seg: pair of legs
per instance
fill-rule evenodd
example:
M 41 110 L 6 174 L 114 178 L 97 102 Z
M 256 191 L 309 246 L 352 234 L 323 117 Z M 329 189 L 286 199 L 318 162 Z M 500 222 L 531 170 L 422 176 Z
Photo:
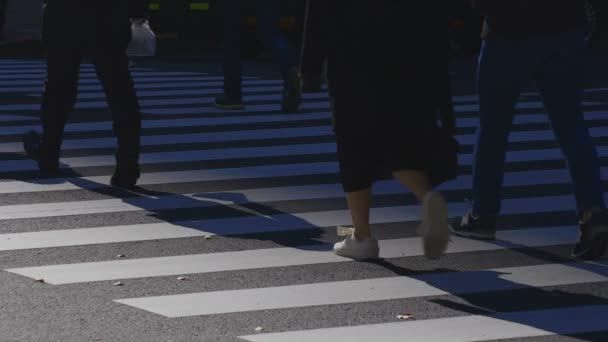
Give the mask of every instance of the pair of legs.
M 392 125 L 380 124 L 379 127 L 369 129 L 355 129 L 358 133 L 337 131 L 338 156 L 343 187 L 345 192 L 354 228 L 353 234 L 334 246 L 335 253 L 339 255 L 359 259 L 378 257 L 379 249 L 377 240 L 373 238 L 370 229 L 370 209 L 371 189 L 374 179 L 385 170 L 392 170 L 392 175 L 406 188 L 413 192 L 417 199 L 422 205 L 421 225 L 419 231 L 423 238 L 424 253 L 431 259 L 437 258 L 446 250 L 448 241 L 447 204 L 440 194 L 432 192 L 433 182 L 430 175 L 425 171 L 428 163 L 425 156 L 436 151 L 430 146 L 415 146 L 411 138 L 417 139 L 418 135 L 407 127 L 419 126 L 414 122 L 410 122 L 408 126 L 406 123 Z
M 353 223 L 357 238 L 366 239 L 371 237 L 370 226 L 370 217 L 369 213 L 370 209 L 371 189 L 371 185 L 361 190 L 346 192 L 346 196 Z M 426 173 L 420 171 L 408 170 L 398 171 L 393 172 L 394 178 L 403 186 L 411 191 L 415 195 L 417 200 L 422 203 L 425 197 L 432 189 L 431 181 Z
M 223 20 L 222 39 L 224 47 L 224 91 L 227 96 L 240 99 L 242 95 L 242 74 L 241 51 L 242 22 L 243 18 L 242 11 L 245 0 L 223 0 Z M 297 52 L 289 44 L 286 38 L 280 31 L 280 16 L 281 0 L 255 0 L 258 30 L 258 37 L 265 47 L 271 50 L 273 54 L 280 64 L 281 73 L 287 85 L 290 71 L 297 66 Z
M 41 117 L 43 128 L 41 148 L 44 155 L 51 160 L 58 160 L 66 122 L 76 102 L 78 90 L 78 83 L 81 61 L 86 51 L 95 66 L 97 74 L 107 98 L 111 112 L 114 132 L 118 140 L 118 147 L 116 155 L 117 164 L 137 164 L 140 147 L 141 116 L 133 81 L 128 66 L 129 62 L 126 53 L 126 44 L 100 41 L 89 45 L 77 42 L 49 42 L 47 53 L 47 76 L 41 109 Z
M 472 213 L 476 216 L 496 216 L 499 212 L 507 143 L 516 105 L 523 84 L 533 77 L 540 92 L 558 143 L 567 162 L 579 211 L 605 207 L 600 173 L 599 160 L 586 126 L 582 110 L 584 87 L 585 42 L 583 33 L 573 32 L 544 38 L 508 41 L 485 41 L 479 58 L 478 80 L 480 99 L 480 122 L 475 150 L 475 160 L 473 164 L 473 204 Z
M 580 219 L 580 230 L 579 239 L 573 251 L 575 257 L 594 259 L 602 256 L 608 247 L 608 216 L 606 212 L 598 156 L 586 126 L 582 106 L 584 87 L 585 40 L 583 32 L 570 32 L 547 37 L 541 37 L 524 40 L 492 40 L 484 42 L 479 60 L 478 79 L 480 98 L 480 122 L 474 156 L 473 169 L 473 199 L 471 211 L 460 223 L 454 222 L 452 228 L 455 234 L 480 239 L 494 239 L 496 231 L 496 217 L 499 213 L 506 152 L 509 134 L 517 101 L 524 83 L 533 78 L 538 87 L 556 137 L 568 166 Z

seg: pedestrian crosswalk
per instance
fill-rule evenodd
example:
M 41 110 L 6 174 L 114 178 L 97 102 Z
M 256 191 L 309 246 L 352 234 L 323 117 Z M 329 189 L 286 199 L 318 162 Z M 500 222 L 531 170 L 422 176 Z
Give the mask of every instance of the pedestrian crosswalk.
M 518 105 L 505 176 L 505 197 L 496 241 L 477 241 L 453 236 L 447 255 L 438 261 L 426 261 L 415 227 L 421 216 L 414 198 L 390 179 L 375 184 L 371 222 L 380 241 L 382 262 L 360 263 L 331 254 L 332 243 L 338 239 L 335 227 L 351 223 L 338 176 L 327 93 L 306 95 L 300 113 L 283 115 L 280 110 L 281 81 L 246 77 L 244 90 L 247 109 L 229 113 L 212 107 L 213 95 L 221 93 L 221 77 L 187 69 L 176 71 L 154 66 L 133 69 L 143 113 L 141 189 L 127 191 L 108 187 L 114 161 L 112 150 L 115 144 L 101 89 L 91 65 L 83 64 L 79 100 L 66 133 L 61 162 L 64 179 L 35 179 L 36 163 L 23 157 L 20 134 L 37 127 L 36 116 L 45 67 L 40 61 L 0 60 L 0 249 L 0 269 L 23 284 L 45 283 L 31 291 L 51 291 L 64 288 L 101 300 L 103 311 L 137 313 L 139 321 L 133 323 L 147 332 L 150 341 L 170 340 L 159 326 L 175 325 L 171 329 L 204 329 L 203 341 L 299 342 L 310 341 L 483 341 L 567 335 L 587 340 L 608 341 L 607 304 L 608 261 L 584 262 L 569 258 L 569 249 L 578 236 L 568 172 L 536 93 L 525 93 Z M 439 187 L 448 197 L 450 216 L 459 216 L 469 207 L 465 200 L 471 185 L 472 146 L 475 141 L 477 95 L 455 96 L 459 131 L 461 176 Z M 608 101 L 586 100 L 584 113 L 602 160 L 602 179 L 608 182 Z M 117 282 L 124 285 L 112 293 L 99 288 Z M 404 311 L 414 317 L 400 322 L 397 316 Z M 78 301 L 84 298 L 68 295 L 60 302 Z M 227 321 L 223 331 L 216 330 L 219 321 Z M 198 340 L 183 330 L 185 341 Z M 595 88 L 587 91 L 596 94 L 607 90 Z

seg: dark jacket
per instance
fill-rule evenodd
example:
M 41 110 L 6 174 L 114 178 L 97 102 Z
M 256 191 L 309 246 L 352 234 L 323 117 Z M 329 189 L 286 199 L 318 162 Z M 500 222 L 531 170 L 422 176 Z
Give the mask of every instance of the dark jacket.
M 130 18 L 144 18 L 147 12 L 148 0 L 48 0 L 45 8 L 43 28 L 43 39 L 48 42 L 57 41 L 73 42 L 78 41 L 101 41 L 128 42 L 131 38 L 131 29 Z
M 585 26 L 585 0 L 471 0 L 473 7 L 480 11 L 485 18 L 484 27 L 482 31 L 482 39 L 523 39 L 536 36 L 550 35 L 570 31 L 583 30 Z
M 409 94 L 423 94 L 425 98 L 416 96 L 415 101 L 423 101 L 446 112 L 452 111 L 448 69 L 449 55 L 448 24 L 448 0 L 407 1 L 399 0 L 376 0 L 371 7 L 369 1 L 357 0 L 308 0 L 305 29 L 301 61 L 301 70 L 305 88 L 312 87 L 311 83 L 318 83 L 325 63 L 327 63 L 327 75 L 331 96 L 348 98 L 379 90 L 389 96 L 403 97 Z

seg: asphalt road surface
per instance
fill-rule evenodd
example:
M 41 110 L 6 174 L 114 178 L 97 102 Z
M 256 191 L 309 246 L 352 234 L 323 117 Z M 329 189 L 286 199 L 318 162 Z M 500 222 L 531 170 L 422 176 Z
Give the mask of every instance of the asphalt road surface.
M 236 112 L 217 111 L 211 103 L 223 84 L 215 66 L 146 61 L 135 68 L 134 73 L 144 115 L 141 188 L 128 191 L 107 186 L 113 167 L 114 141 L 104 98 L 91 66 L 83 64 L 80 99 L 68 125 L 62 158 L 65 179 L 37 180 L 34 163 L 24 157 L 19 135 L 38 125 L 37 116 L 45 65 L 39 60 L 0 60 L 0 323 L 0 341 L 109 341 L 394 342 L 515 340 L 520 341 L 608 341 L 608 260 L 587 264 L 570 258 L 570 249 L 578 234 L 569 177 L 538 95 L 532 88 L 522 95 L 510 140 L 504 206 L 496 242 L 479 242 L 453 237 L 448 254 L 436 262 L 424 259 L 416 229 L 420 210 L 411 195 L 389 180 L 376 183 L 372 213 L 373 227 L 381 245 L 382 262 L 352 262 L 330 253 L 331 244 L 337 241 L 336 226 L 351 223 L 339 181 L 326 94 L 307 95 L 300 113 L 285 115 L 279 109 L 281 82 L 263 67 L 252 67 L 245 85 L 246 111 Z M 443 186 L 453 217 L 466 211 L 478 104 L 473 85 L 473 61 L 463 61 L 453 68 L 459 129 L 461 177 Z M 608 78 L 604 61 L 594 60 L 591 65 L 585 105 L 586 118 L 601 155 L 604 177 L 608 177 Z

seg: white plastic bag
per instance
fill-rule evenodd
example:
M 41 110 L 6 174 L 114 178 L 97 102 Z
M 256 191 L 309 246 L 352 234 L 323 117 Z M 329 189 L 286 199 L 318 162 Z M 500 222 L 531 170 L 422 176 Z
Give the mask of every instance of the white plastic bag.
M 156 52 L 156 36 L 151 29 L 147 20 L 143 22 L 138 22 L 134 21 L 132 24 L 132 39 L 128 47 L 127 52 L 128 56 L 137 56 L 148 57 L 155 56 Z

